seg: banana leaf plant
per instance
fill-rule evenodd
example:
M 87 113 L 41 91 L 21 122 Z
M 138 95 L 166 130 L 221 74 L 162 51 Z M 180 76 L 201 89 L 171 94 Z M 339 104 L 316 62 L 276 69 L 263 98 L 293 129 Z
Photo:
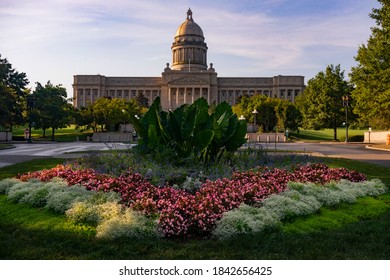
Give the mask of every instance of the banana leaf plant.
M 143 150 L 149 153 L 154 153 L 165 149 L 170 149 L 175 152 L 170 156 L 178 158 L 189 158 L 194 156 L 205 162 L 210 162 L 219 161 L 225 151 L 232 152 L 236 151 L 239 147 L 245 143 L 246 125 L 246 121 L 239 121 L 229 105 L 225 102 L 220 104 L 216 107 L 214 112 L 210 112 L 210 107 L 204 98 L 197 99 L 192 105 L 185 104 L 174 110 L 166 112 L 161 110 L 160 98 L 157 97 L 146 114 L 141 119 L 133 118 L 133 124 L 140 138 L 139 146 Z

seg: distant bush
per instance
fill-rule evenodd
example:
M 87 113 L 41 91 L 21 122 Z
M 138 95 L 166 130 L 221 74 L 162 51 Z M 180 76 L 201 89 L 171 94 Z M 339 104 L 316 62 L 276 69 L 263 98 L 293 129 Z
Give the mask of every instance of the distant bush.
M 356 135 L 348 137 L 348 140 L 351 142 L 364 142 L 364 135 Z

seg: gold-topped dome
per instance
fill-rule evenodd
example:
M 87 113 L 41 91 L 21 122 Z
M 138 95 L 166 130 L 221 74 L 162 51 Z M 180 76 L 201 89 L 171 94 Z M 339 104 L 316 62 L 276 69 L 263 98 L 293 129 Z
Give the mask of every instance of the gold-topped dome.
M 175 35 L 174 41 L 171 48 L 172 50 L 172 70 L 196 71 L 200 71 L 207 70 L 207 45 L 204 37 L 203 32 L 199 25 L 195 23 L 192 17 L 192 12 L 190 8 L 187 12 L 187 17 L 186 21 L 181 24 L 178 28 Z
M 187 12 L 187 18 L 178 28 L 176 32 L 175 39 L 176 37 L 187 36 L 197 36 L 204 38 L 203 32 L 200 26 L 196 23 L 194 21 L 192 17 L 192 12 L 190 8 Z

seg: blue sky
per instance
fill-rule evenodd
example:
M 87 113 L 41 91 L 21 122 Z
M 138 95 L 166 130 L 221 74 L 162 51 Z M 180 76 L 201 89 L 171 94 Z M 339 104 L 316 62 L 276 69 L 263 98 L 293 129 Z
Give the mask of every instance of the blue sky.
M 45 83 L 49 80 L 55 84 L 63 84 L 67 89 L 69 98 L 73 95 L 72 88 L 73 74 L 100 74 L 108 76 L 160 76 L 167 62 L 171 63 L 171 47 L 177 27 L 185 20 L 187 10 L 191 6 L 194 20 L 202 27 L 208 47 L 208 62 L 213 63 L 219 77 L 271 77 L 277 75 L 304 75 L 306 82 L 329 64 L 340 64 L 347 76 L 352 66 L 357 65 L 354 59 L 359 45 L 366 43 L 371 33 L 370 29 L 375 23 L 368 15 L 374 7 L 378 7 L 378 1 L 362 0 L 247 0 L 234 1 L 212 0 L 62 0 L 1 0 L 0 5 L 0 54 L 8 59 L 18 71 L 25 72 L 30 80 L 30 87 L 35 89 L 35 82 Z

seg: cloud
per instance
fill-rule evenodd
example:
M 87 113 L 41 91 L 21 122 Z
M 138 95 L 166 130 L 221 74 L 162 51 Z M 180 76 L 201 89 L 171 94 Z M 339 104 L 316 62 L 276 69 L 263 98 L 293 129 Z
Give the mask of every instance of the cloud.
M 150 0 L 146 1 L 124 0 L 54 0 L 50 1 L 4 0 L 0 3 L 0 31 L 5 39 L 0 42 L 1 55 L 7 57 L 19 71 L 26 72 L 32 82 L 39 81 L 43 83 L 50 79 L 54 83 L 58 82 L 66 85 L 71 96 L 72 75 L 77 74 L 97 74 L 131 76 L 158 76 L 167 62 L 171 62 L 171 46 L 176 29 L 185 20 L 187 8 L 191 6 L 194 13 L 194 19 L 203 29 L 209 49 L 208 61 L 213 62 L 219 75 L 251 76 L 256 75 L 298 74 L 308 76 L 324 69 L 328 63 L 351 65 L 359 44 L 367 40 L 373 23 L 368 16 L 372 5 L 365 0 L 323 1 L 298 0 L 294 1 L 280 0 L 266 0 L 216 1 L 200 0 L 187 1 L 179 0 Z

